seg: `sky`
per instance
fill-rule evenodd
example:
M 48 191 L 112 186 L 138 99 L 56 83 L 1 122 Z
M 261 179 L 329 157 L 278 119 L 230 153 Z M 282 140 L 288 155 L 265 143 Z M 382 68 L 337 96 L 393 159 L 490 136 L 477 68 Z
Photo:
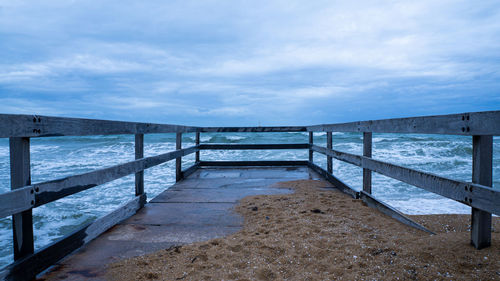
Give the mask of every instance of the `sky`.
M 298 1 L 292 0 L 164 1 L 48 0 L 44 1 L 0 0 L 0 113 L 44 115 L 209 126 L 303 125 L 491 110 L 500 110 L 500 1 L 427 0 L 411 1 Z

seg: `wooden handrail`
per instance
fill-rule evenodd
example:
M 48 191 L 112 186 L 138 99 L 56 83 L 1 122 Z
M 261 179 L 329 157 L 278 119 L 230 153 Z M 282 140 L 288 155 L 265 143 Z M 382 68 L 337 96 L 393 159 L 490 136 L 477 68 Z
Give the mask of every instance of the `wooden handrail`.
M 0 195 L 0 217 L 13 215 L 13 222 L 20 227 L 14 229 L 15 262 L 0 271 L 0 277 L 29 279 L 68 253 L 91 240 L 121 219 L 131 215 L 144 205 L 146 198 L 144 191 L 144 170 L 171 160 L 176 160 L 176 181 L 180 180 L 203 166 L 302 166 L 306 165 L 321 174 L 341 190 L 353 196 L 373 203 L 375 199 L 371 194 L 371 171 L 376 172 L 424 189 L 473 207 L 471 238 L 475 248 L 489 247 L 491 234 L 491 213 L 500 215 L 500 191 L 491 188 L 492 166 L 492 136 L 500 135 L 500 111 L 488 111 L 445 115 L 306 126 L 242 127 L 200 127 L 177 125 L 26 115 L 0 114 L 0 138 L 10 138 L 12 191 Z M 30 184 L 29 141 L 31 137 L 110 135 L 135 134 L 135 160 L 82 174 L 36 184 Z M 372 158 L 372 133 L 394 133 L 441 134 L 473 136 L 473 182 L 459 181 L 381 161 Z M 36 207 L 131 174 L 135 174 L 135 198 L 109 215 L 102 218 L 63 238 L 51 245 L 38 251 L 33 251 L 32 219 L 31 210 Z M 200 144 L 200 133 L 207 132 L 218 133 L 237 132 L 241 133 L 254 132 L 308 132 L 309 138 L 307 143 L 251 144 Z M 264 150 L 269 149 L 308 149 L 310 161 L 201 161 L 200 150 Z M 363 168 L 363 192 L 357 192 L 332 174 L 332 158 Z M 151 157 L 144 157 L 144 134 L 176 133 L 176 150 Z M 363 132 L 363 156 L 332 149 L 332 132 Z M 327 132 L 327 148 L 313 144 L 314 132 Z M 182 133 L 195 133 L 195 146 L 182 149 Z M 327 170 L 322 169 L 314 163 L 313 152 L 327 155 Z M 196 152 L 194 165 L 182 171 L 182 157 Z M 43 263 L 39 260 L 46 255 L 50 256 Z

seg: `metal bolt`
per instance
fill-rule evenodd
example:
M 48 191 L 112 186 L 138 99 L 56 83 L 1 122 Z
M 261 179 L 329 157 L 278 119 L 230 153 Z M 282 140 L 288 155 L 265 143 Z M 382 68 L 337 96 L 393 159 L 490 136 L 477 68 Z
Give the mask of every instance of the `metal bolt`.
M 35 116 L 33 119 L 34 124 L 35 122 L 36 124 L 36 120 L 37 120 Z
M 465 187 L 465 191 L 468 191 L 468 187 L 466 185 Z
M 31 205 L 34 205 L 35 204 L 34 200 L 31 200 Z
M 467 127 L 467 132 L 470 132 L 470 127 Z
M 469 198 L 469 203 L 472 203 L 472 198 Z
M 39 192 L 39 187 L 35 187 L 35 192 Z
M 465 132 L 465 128 L 463 126 L 462 128 L 462 132 Z

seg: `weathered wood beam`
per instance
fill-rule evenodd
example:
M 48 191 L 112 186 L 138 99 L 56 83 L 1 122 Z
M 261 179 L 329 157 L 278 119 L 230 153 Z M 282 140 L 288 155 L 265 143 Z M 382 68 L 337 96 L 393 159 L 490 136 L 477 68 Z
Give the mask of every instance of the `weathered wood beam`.
M 327 124 L 308 126 L 306 130 L 311 131 L 357 132 L 388 133 L 407 133 L 430 134 L 471 135 L 500 135 L 500 111 L 490 111 L 486 112 L 479 112 L 445 115 L 418 117 L 377 120 L 334 124 Z
M 0 114 L 0 137 L 34 137 L 57 136 L 74 136 L 97 135 L 134 134 L 161 133 L 186 132 L 194 132 L 198 130 L 198 127 L 194 127 L 178 125 L 164 124 L 129 122 L 88 119 L 55 117 L 31 115 L 22 115 Z
M 274 127 L 205 127 L 199 128 L 199 132 L 304 132 L 308 129 L 304 126 L 276 126 Z
M 387 215 L 408 226 L 421 230 L 430 234 L 436 234 L 418 223 L 414 221 L 396 209 L 372 196 L 372 195 L 364 191 L 360 191 L 360 199 L 364 202 L 370 207 L 376 209 L 382 213 Z
M 359 192 L 356 191 L 336 177 L 325 170 L 319 166 L 311 162 L 308 162 L 308 167 L 309 167 L 322 176 L 335 186 L 338 189 L 344 193 L 345 193 L 353 197 L 353 198 L 358 199 L 359 197 Z
M 0 270 L 0 280 L 32 280 L 36 275 L 49 267 L 75 250 L 88 243 L 107 230 L 118 223 L 126 219 L 137 212 L 146 202 L 146 193 L 136 197 L 127 203 L 121 206 L 114 211 L 100 218 L 78 230 L 53 243 L 48 246 L 9 265 Z
M 201 161 L 199 165 L 203 167 L 212 166 L 216 167 L 219 166 L 306 166 L 308 165 L 308 161 Z
M 309 143 L 294 143 L 292 144 L 202 144 L 199 146 L 200 150 L 252 150 L 285 149 L 309 149 Z
M 31 185 L 30 162 L 30 138 L 9 138 L 10 158 L 11 190 L 13 190 Z M 13 242 L 14 254 L 14 260 L 19 260 L 33 253 L 34 251 L 33 226 L 32 210 L 29 209 L 12 215 Z
M 192 147 L 170 152 L 155 156 L 148 157 L 102 169 L 78 175 L 70 176 L 65 178 L 36 184 L 31 186 L 35 191 L 35 207 L 48 203 L 67 196 L 111 181 L 146 169 L 180 157 L 193 153 L 198 149 L 195 147 Z
M 176 158 L 176 182 L 182 180 L 182 155 Z M 182 133 L 177 133 L 176 136 L 176 150 L 179 151 L 182 149 Z
M 446 115 L 404 118 L 334 124 L 326 124 L 310 126 L 243 127 L 199 127 L 165 124 L 143 123 L 74 118 L 53 117 L 47 116 L 0 114 L 0 137 L 29 137 L 62 136 L 103 135 L 128 134 L 136 134 L 186 132 L 292 132 L 315 131 L 360 132 L 387 133 L 411 133 L 434 134 L 473 135 L 500 135 L 500 111 L 489 111 Z
M 463 182 L 416 170 L 381 161 L 366 157 L 338 151 L 334 150 L 327 150 L 326 148 L 313 145 L 312 150 L 326 155 L 330 155 L 334 158 L 381 174 L 401 181 L 443 196 L 482 210 L 499 215 L 500 215 L 500 191 L 479 184 Z
M 333 166 L 332 157 L 327 155 L 327 172 L 331 174 L 332 174 L 333 170 Z M 333 148 L 332 144 L 333 146 L 332 132 L 327 132 L 327 149 L 331 149 L 330 150 Z
M 308 141 L 309 148 L 308 153 L 309 157 L 308 158 L 309 162 L 313 163 L 313 159 L 314 153 L 310 146 L 312 146 L 314 141 L 314 137 L 313 132 L 309 132 Z
M 472 182 L 488 187 L 492 187 L 492 174 L 493 152 L 493 136 L 473 136 L 473 154 L 472 177 Z M 471 217 L 471 243 L 475 248 L 480 249 L 491 246 L 491 213 L 473 207 Z M 476 199 L 471 197 L 469 200 L 477 201 Z M 496 201 L 497 205 L 500 205 L 500 201 Z
M 311 148 L 314 151 L 325 155 L 330 156 L 338 160 L 340 160 L 361 167 L 362 163 L 362 156 L 357 155 L 339 151 L 335 150 L 330 150 L 324 147 L 321 147 L 316 145 L 312 145 Z
M 199 147 L 200 145 L 200 132 L 196 132 L 195 135 L 195 145 Z M 200 150 L 196 151 L 195 156 L 195 161 L 196 163 L 200 162 L 200 151 L 198 151 Z
M 30 186 L 20 188 L 1 194 L 0 195 L 0 218 L 1 218 L 28 210 L 29 210 L 34 206 L 35 202 L 35 198 L 34 189 Z
M 144 134 L 136 134 L 135 137 L 135 158 L 136 160 L 141 159 L 144 157 Z M 140 195 L 144 193 L 144 171 L 138 171 L 140 172 L 135 173 L 135 194 L 136 196 Z
M 370 158 L 372 157 L 372 133 L 370 132 L 364 132 L 363 135 L 363 156 Z M 372 192 L 372 175 L 370 170 L 365 168 L 363 170 L 363 189 L 366 193 L 371 194 Z

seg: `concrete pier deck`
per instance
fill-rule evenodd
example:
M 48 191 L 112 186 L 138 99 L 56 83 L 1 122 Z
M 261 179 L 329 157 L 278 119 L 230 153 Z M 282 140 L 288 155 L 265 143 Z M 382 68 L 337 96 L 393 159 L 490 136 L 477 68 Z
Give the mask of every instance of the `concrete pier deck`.
M 64 259 L 60 261 L 41 277 L 44 280 L 103 280 L 107 265 L 121 259 L 145 254 L 177 245 L 207 240 L 231 234 L 239 230 L 243 223 L 243 218 L 231 210 L 242 197 L 253 195 L 287 193 L 291 190 L 275 188 L 271 187 L 278 182 L 302 179 L 323 179 L 320 175 L 306 167 L 293 167 L 232 167 L 200 168 L 185 179 L 177 183 L 154 198 L 133 216 L 115 226 L 91 242 Z

